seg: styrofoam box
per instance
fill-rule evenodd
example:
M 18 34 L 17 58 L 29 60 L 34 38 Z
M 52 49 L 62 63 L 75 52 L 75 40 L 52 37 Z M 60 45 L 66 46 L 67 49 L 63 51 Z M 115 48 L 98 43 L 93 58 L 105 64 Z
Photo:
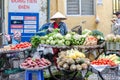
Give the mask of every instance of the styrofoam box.
M 106 49 L 109 50 L 120 50 L 120 42 L 106 42 Z
M 116 42 L 116 50 L 120 50 L 120 42 Z

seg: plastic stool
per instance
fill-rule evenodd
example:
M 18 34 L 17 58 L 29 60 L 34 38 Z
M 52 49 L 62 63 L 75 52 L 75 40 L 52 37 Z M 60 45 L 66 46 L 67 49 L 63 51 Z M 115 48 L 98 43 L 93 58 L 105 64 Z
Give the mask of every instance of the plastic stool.
M 25 80 L 32 80 L 32 73 L 36 73 L 37 75 L 37 80 L 44 80 L 43 70 L 31 71 L 33 70 L 26 70 L 25 73 Z

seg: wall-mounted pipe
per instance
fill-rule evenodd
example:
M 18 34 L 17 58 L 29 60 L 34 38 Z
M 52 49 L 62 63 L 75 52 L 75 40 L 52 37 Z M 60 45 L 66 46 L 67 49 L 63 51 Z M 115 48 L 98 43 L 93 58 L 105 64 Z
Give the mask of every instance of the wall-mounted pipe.
M 47 0 L 47 22 L 50 22 L 50 0 Z

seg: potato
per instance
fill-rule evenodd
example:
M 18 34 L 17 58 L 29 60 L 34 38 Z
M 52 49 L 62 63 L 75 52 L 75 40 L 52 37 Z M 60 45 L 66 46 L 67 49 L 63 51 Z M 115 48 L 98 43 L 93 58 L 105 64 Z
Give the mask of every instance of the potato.
M 66 62 L 64 65 L 63 63 L 63 68 L 67 70 L 69 69 L 69 66 Z
M 76 69 L 76 65 L 72 64 L 70 67 L 70 69 L 71 71 L 75 71 Z

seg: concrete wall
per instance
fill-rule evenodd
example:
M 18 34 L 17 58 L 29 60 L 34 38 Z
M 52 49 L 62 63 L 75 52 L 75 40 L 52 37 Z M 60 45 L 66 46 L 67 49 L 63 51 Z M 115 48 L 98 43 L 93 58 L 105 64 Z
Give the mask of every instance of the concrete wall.
M 103 5 L 97 5 L 97 0 L 96 0 L 95 5 L 96 6 L 95 9 L 95 15 L 91 16 L 67 16 L 68 19 L 65 21 L 67 25 L 69 28 L 70 29 L 74 27 L 75 26 L 80 25 L 84 26 L 81 28 L 86 29 L 84 28 L 90 29 L 92 30 L 97 29 L 101 31 L 106 35 L 106 34 L 110 33 L 111 29 L 111 24 L 112 24 L 110 20 L 111 20 L 113 15 L 112 14 L 112 0 L 103 0 Z M 66 0 L 51 0 L 51 16 L 57 11 L 59 11 L 65 15 L 66 15 L 66 7 L 65 3 L 66 5 Z M 97 16 L 98 16 L 100 20 L 100 24 L 99 22 L 97 25 L 95 21 Z M 86 22 L 85 24 L 80 23 L 83 21 L 87 21 Z

